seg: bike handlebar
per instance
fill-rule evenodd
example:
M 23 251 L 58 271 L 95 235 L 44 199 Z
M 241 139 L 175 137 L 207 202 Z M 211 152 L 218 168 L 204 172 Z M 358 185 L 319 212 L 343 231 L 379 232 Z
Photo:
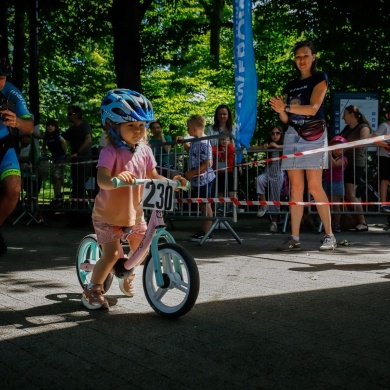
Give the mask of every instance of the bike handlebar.
M 115 188 L 116 188 L 124 186 L 129 186 L 144 185 L 149 182 L 160 183 L 167 183 L 176 189 L 181 189 L 187 191 L 189 190 L 191 186 L 189 181 L 186 181 L 186 185 L 182 186 L 180 181 L 178 180 L 162 179 L 134 179 L 132 183 L 129 183 L 122 180 L 115 176 L 112 180 L 114 187 Z

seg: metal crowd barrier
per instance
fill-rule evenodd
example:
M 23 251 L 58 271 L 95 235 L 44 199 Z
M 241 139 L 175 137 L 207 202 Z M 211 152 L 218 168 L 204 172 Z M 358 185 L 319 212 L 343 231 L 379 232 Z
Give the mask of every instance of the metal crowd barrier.
M 32 167 L 31 172 L 23 173 L 23 186 L 18 206 L 14 213 L 14 225 L 27 217 L 28 225 L 34 222 L 40 222 L 47 212 L 54 213 L 91 213 L 95 196 L 98 190 L 96 179 L 96 160 L 72 163 L 65 162 L 60 164 L 48 160 L 44 165 L 41 161 L 37 167 Z M 273 150 L 250 150 L 236 152 L 233 174 L 234 180 L 234 190 L 230 195 L 226 184 L 222 196 L 218 192 L 218 176 L 213 184 L 211 198 L 206 199 L 197 197 L 193 198 L 182 190 L 177 193 L 177 204 L 174 212 L 167 213 L 166 219 L 172 223 L 176 220 L 191 220 L 212 219 L 212 230 L 216 229 L 224 229 L 230 232 L 240 244 L 241 240 L 233 227 L 238 218 L 247 218 L 256 215 L 260 205 L 259 199 L 256 191 L 256 178 L 265 171 L 266 163 L 261 163 Z M 377 146 L 368 146 L 365 174 L 365 180 L 358 184 L 364 188 L 362 200 L 365 215 L 387 215 L 380 208 L 378 167 Z M 157 147 L 153 147 L 156 157 L 158 171 L 168 177 L 186 172 L 188 164 L 188 153 L 184 148 L 182 143 L 169 142 L 161 145 L 160 153 L 156 152 Z M 268 202 L 282 202 L 279 213 L 281 229 L 284 233 L 288 229 L 289 213 L 288 198 L 272 199 L 268 185 L 266 197 Z M 63 170 L 63 179 L 61 185 L 61 198 L 54 198 L 54 174 L 59 170 Z M 212 203 L 213 217 L 204 217 L 200 216 L 199 204 L 203 202 Z M 187 139 L 184 142 L 198 142 L 203 139 L 207 139 L 218 145 L 218 136 L 211 136 L 203 138 Z M 360 213 L 344 206 L 339 213 L 351 215 Z M 307 214 L 317 214 L 316 207 L 312 205 L 307 207 Z M 75 192 L 75 187 L 71 179 L 73 168 L 73 177 L 77 178 L 79 192 Z M 169 143 L 172 147 L 170 153 L 165 153 L 162 147 Z M 271 214 L 273 210 L 267 210 L 266 217 Z M 307 193 L 307 202 L 313 201 Z M 221 168 L 227 174 L 228 169 Z M 323 228 L 320 223 L 317 229 Z M 84 186 L 80 190 L 80 182 Z M 227 175 L 224 182 L 227 183 Z
M 96 165 L 97 161 L 90 158 L 83 159 L 79 158 L 77 162 L 59 161 L 52 161 L 46 158 L 41 158 L 38 162 L 36 166 L 31 165 L 30 169 L 26 172 L 21 166 L 22 187 L 18 204 L 13 214 L 13 223 L 14 225 L 28 217 L 27 226 L 33 222 L 40 223 L 44 221 L 47 213 L 55 214 L 64 213 L 68 213 L 74 215 L 78 213 L 90 213 L 93 207 L 94 199 L 98 190 L 96 180 Z

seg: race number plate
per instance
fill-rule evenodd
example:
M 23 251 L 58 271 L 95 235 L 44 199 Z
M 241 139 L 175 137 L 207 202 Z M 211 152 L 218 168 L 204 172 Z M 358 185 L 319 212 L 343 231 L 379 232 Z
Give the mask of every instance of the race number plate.
M 175 199 L 174 198 L 174 188 L 167 182 L 159 183 L 149 182 L 145 184 L 143 194 L 143 201 L 142 199 L 144 209 L 154 209 L 162 211 L 173 211 Z

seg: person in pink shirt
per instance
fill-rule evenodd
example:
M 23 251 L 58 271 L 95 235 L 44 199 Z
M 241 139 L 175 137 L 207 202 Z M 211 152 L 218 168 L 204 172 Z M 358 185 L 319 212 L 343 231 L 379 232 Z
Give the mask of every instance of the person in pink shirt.
M 234 178 L 235 152 L 235 148 L 230 138 L 229 133 L 220 137 L 217 145 L 212 146 L 213 162 L 213 168 L 217 173 L 217 183 L 218 197 L 223 197 L 227 196 L 233 198 L 234 196 Z M 216 211 L 220 213 L 224 211 L 223 204 L 222 202 Z M 231 202 L 227 211 L 231 213 L 233 204 Z
M 348 163 L 348 159 L 343 153 L 343 149 L 336 149 L 329 152 L 329 160 L 331 164 L 330 169 L 325 169 L 323 180 L 324 189 L 330 202 L 341 202 L 344 197 L 344 182 L 343 173 L 346 168 Z M 341 218 L 339 205 L 332 205 L 332 227 L 333 232 L 339 233 L 341 231 L 340 220 Z M 343 137 L 337 134 L 330 142 L 330 146 L 345 143 L 348 141 Z
M 117 260 L 123 256 L 121 238 L 127 239 L 132 253 L 136 250 L 142 240 L 147 228 L 142 205 L 142 196 L 143 186 L 125 186 L 114 189 L 113 176 L 131 184 L 135 178 L 164 179 L 156 170 L 156 162 L 151 149 L 145 142 L 146 136 L 146 124 L 154 119 L 153 109 L 149 100 L 140 93 L 126 89 L 115 89 L 108 92 L 101 103 L 101 116 L 103 126 L 109 125 L 107 144 L 101 151 L 97 165 L 97 180 L 100 190 L 96 197 L 92 214 L 93 225 L 97 236 L 98 242 L 102 249 L 102 255 L 93 270 L 91 281 L 82 294 L 82 303 L 89 309 L 108 309 L 109 305 L 104 295 L 103 284 Z M 134 296 L 134 271 L 126 279 L 118 279 L 121 291 L 128 296 Z M 179 180 L 185 185 L 187 180 L 180 176 L 176 176 L 172 179 Z

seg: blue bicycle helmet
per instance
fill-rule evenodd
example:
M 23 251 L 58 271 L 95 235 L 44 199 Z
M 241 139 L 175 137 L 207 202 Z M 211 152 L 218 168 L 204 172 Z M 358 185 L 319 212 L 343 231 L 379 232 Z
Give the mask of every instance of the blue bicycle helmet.
M 107 120 L 117 124 L 134 121 L 140 121 L 149 122 L 155 119 L 152 105 L 146 97 L 138 92 L 127 89 L 114 89 L 109 91 L 103 99 L 101 106 L 101 116 L 102 124 L 105 125 Z
M 12 67 L 9 60 L 7 56 L 2 56 L 4 55 L 0 56 L 0 76 L 8 76 L 10 75 L 12 71 Z

